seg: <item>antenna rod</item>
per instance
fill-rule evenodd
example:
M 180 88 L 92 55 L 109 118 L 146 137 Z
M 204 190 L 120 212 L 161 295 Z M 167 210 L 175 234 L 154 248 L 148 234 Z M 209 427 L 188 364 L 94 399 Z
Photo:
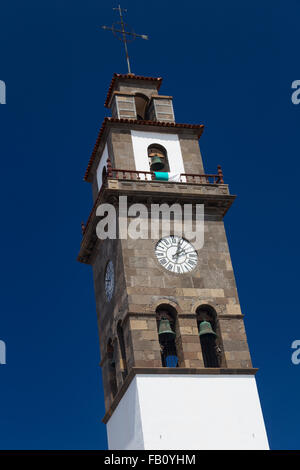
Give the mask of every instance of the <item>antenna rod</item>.
M 126 9 L 122 9 L 120 5 L 118 5 L 118 7 L 112 9 L 118 11 L 120 16 L 120 22 L 116 23 L 113 24 L 112 27 L 104 26 L 102 26 L 103 29 L 112 31 L 115 36 L 119 39 L 123 41 L 125 50 L 127 65 L 129 74 L 132 74 L 131 69 L 128 50 L 127 43 L 127 37 L 131 38 L 133 40 L 137 38 L 142 38 L 140 39 L 148 40 L 148 36 L 146 35 L 137 34 L 133 31 L 126 31 L 125 27 L 128 26 L 124 23 L 123 14 L 122 12 L 127 12 L 127 10 Z M 116 25 L 120 25 L 120 29 L 116 29 Z M 121 33 L 119 38 L 117 33 Z
M 119 14 L 120 14 L 121 23 L 121 27 L 122 31 L 123 39 L 125 50 L 126 57 L 128 69 L 128 73 L 131 74 L 131 70 L 129 57 L 127 44 L 125 28 L 124 22 L 123 20 L 122 9 L 120 5 L 118 5 Z M 127 11 L 126 9 L 125 11 Z

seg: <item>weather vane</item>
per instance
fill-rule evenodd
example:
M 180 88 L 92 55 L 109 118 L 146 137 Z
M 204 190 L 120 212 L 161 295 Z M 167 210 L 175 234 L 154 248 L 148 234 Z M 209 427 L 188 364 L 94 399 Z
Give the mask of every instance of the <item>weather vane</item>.
M 120 20 L 121 21 L 113 23 L 112 27 L 102 26 L 103 29 L 112 31 L 115 36 L 120 40 L 123 41 L 124 45 L 127 63 L 128 69 L 128 73 L 132 74 L 130 64 L 127 44 L 130 40 L 132 41 L 137 38 L 141 38 L 147 40 L 149 36 L 145 35 L 136 34 L 133 30 L 128 31 L 129 27 L 125 22 L 124 24 L 123 16 L 123 12 L 127 12 L 127 9 L 122 9 L 120 5 L 112 10 L 119 10 Z

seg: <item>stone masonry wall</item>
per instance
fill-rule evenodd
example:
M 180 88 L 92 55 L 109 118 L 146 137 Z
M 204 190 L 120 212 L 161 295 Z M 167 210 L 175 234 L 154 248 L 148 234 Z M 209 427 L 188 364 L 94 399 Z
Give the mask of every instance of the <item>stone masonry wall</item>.
M 154 252 L 156 240 L 122 240 L 123 257 L 128 298 L 128 308 L 132 333 L 134 363 L 135 367 L 156 367 L 160 358 L 155 313 L 157 306 L 161 304 L 169 304 L 176 309 L 178 316 L 180 343 L 182 350 L 184 367 L 203 367 L 203 362 L 195 312 L 200 305 L 211 305 L 217 313 L 218 326 L 223 340 L 224 353 L 227 366 L 232 368 L 251 367 L 251 362 L 245 332 L 243 319 L 240 308 L 229 251 L 222 219 L 217 216 L 209 216 L 205 222 L 205 238 L 204 247 L 198 251 L 198 264 L 196 269 L 190 273 L 178 275 L 165 270 L 157 261 Z

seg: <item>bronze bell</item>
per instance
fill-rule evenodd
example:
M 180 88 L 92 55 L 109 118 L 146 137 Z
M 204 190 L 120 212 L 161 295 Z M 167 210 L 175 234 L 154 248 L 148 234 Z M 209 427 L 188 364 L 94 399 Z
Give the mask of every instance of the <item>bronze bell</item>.
M 167 319 L 161 319 L 159 325 L 159 329 L 158 334 L 160 339 L 165 340 L 170 340 L 174 338 L 176 334 L 175 333 L 171 328 L 170 323 L 171 322 Z
M 199 331 L 199 336 L 206 335 L 212 335 L 217 336 L 215 332 L 213 330 L 210 322 L 206 321 L 202 321 L 200 324 Z
M 152 157 L 151 155 L 151 161 L 150 170 L 153 171 L 159 171 L 163 169 L 164 168 L 164 164 L 161 158 L 157 155 L 153 155 Z

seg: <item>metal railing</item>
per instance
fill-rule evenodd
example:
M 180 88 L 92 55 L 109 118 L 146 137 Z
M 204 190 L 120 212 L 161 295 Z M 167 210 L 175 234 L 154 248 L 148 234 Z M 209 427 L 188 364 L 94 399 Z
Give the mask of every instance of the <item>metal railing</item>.
M 120 169 L 112 168 L 110 158 L 107 161 L 107 170 L 103 177 L 102 185 L 100 189 L 92 210 L 86 223 L 82 222 L 81 224 L 82 234 L 84 234 L 89 223 L 98 205 L 101 194 L 107 186 L 107 179 L 113 179 L 131 181 L 160 182 L 162 183 L 167 181 L 156 179 L 155 172 Z M 217 174 L 191 174 L 181 173 L 179 179 L 178 183 L 199 184 L 224 184 L 223 172 L 220 165 L 218 165 Z
M 161 181 L 165 180 L 156 179 L 155 172 L 147 171 L 133 170 L 112 168 L 110 159 L 108 159 L 107 164 L 107 170 L 106 177 L 121 180 L 132 180 L 136 181 L 143 180 L 150 181 L 148 180 Z M 223 173 L 220 164 L 218 167 L 217 174 L 188 174 L 184 173 L 180 174 L 179 179 L 177 182 L 197 184 L 224 184 Z

